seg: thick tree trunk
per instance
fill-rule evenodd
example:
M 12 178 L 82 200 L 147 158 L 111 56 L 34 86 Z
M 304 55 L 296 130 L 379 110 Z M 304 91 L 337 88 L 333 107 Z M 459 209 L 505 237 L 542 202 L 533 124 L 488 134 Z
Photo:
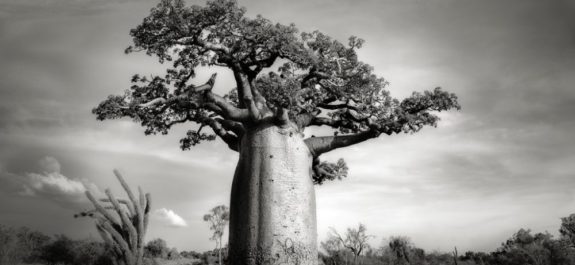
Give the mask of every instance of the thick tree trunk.
M 311 174 L 312 156 L 303 140 L 303 136 L 292 127 L 283 128 L 270 124 L 248 130 L 242 139 L 240 146 L 240 157 L 233 180 L 230 207 L 229 262 L 234 265 L 271 264 L 317 264 L 317 242 L 315 194 Z

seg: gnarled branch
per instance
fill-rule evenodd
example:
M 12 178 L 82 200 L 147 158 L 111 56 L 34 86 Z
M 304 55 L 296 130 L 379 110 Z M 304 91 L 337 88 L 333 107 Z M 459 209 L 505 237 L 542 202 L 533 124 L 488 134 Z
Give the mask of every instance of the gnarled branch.
M 334 136 L 315 137 L 311 137 L 305 140 L 305 142 L 313 156 L 318 156 L 324 153 L 340 148 L 345 147 L 365 141 L 369 139 L 377 137 L 378 133 L 370 130 L 355 134 L 348 135 Z
M 214 132 L 217 135 L 227 144 L 230 149 L 235 151 L 239 151 L 239 141 L 237 136 L 229 132 L 222 124 L 219 119 L 216 119 L 208 117 L 205 117 L 200 120 L 200 122 L 209 126 Z
M 216 106 L 205 104 L 204 106 L 230 120 L 240 122 L 247 121 L 249 118 L 249 111 L 245 109 L 241 109 L 237 108 L 230 103 L 222 97 L 209 91 L 205 94 L 209 102 L 213 102 Z

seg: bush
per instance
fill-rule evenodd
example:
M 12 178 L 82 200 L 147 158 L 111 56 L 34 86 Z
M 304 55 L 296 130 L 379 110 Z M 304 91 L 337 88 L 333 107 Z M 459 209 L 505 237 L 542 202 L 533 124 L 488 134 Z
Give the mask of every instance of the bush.
M 167 246 L 167 245 L 166 241 L 160 238 L 157 238 L 147 243 L 144 249 L 144 255 L 145 257 L 154 258 L 167 258 L 169 250 Z
M 63 265 L 73 264 L 75 260 L 74 243 L 71 239 L 64 235 L 57 235 L 55 240 L 51 243 L 45 246 L 42 250 L 41 259 L 49 264 L 65 264 Z

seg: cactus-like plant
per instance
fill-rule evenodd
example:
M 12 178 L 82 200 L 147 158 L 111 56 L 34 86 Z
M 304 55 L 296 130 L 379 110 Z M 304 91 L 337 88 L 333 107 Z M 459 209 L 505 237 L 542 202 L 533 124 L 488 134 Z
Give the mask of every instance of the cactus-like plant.
M 139 198 L 136 198 L 134 194 L 118 171 L 114 169 L 114 173 L 128 196 L 128 200 L 118 199 L 113 195 L 109 189 L 105 190 L 107 198 L 97 200 L 90 191 L 84 192 L 93 205 L 94 209 L 76 214 L 75 217 L 91 217 L 96 219 L 96 227 L 100 235 L 106 244 L 109 245 L 114 256 L 115 265 L 143 265 L 144 239 L 148 223 L 151 201 L 151 195 L 148 193 L 144 194 L 141 188 L 138 186 Z

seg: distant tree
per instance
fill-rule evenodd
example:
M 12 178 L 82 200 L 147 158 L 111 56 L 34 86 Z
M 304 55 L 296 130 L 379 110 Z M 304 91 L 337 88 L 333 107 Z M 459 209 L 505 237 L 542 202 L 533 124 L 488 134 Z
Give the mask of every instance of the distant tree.
M 286 25 L 275 23 L 261 16 L 253 18 L 246 16 L 246 10 L 232 0 L 209 0 L 205 6 L 187 6 L 183 0 L 162 0 L 138 26 L 130 31 L 134 44 L 126 49 L 127 53 L 141 51 L 157 57 L 160 63 L 168 63 L 165 75 L 133 75 L 133 85 L 122 94 L 109 96 L 92 111 L 99 120 L 129 118 L 145 127 L 145 134 L 166 134 L 176 125 L 189 122 L 198 124 L 180 140 L 181 149 L 189 149 L 201 142 L 220 138 L 230 149 L 240 153 L 232 187 L 230 207 L 230 262 L 240 264 L 249 264 L 259 260 L 276 260 L 305 259 L 307 263 L 316 262 L 317 257 L 314 183 L 343 178 L 347 173 L 346 163 L 321 163 L 320 156 L 336 149 L 348 147 L 384 135 L 419 132 L 424 126 L 436 126 L 439 120 L 437 112 L 460 108 L 456 96 L 439 88 L 421 93 L 417 92 L 401 101 L 392 97 L 387 90 L 388 81 L 377 76 L 372 66 L 359 60 L 357 51 L 365 41 L 353 36 L 343 43 L 319 31 L 300 33 L 294 24 Z M 201 67 L 213 67 L 232 74 L 235 82 L 223 93 L 218 94 L 214 88 L 216 74 L 203 83 L 192 81 Z M 323 136 L 304 138 L 304 129 L 313 126 L 327 127 Z M 275 243 L 289 241 L 295 244 L 294 250 L 288 255 L 283 246 Z M 273 201 L 272 197 L 287 198 Z
M 555 240 L 551 234 L 547 233 L 540 233 L 532 234 L 529 229 L 520 229 L 497 250 L 496 252 L 492 253 L 492 262 L 497 264 L 522 265 L 528 264 L 531 265 L 562 265 L 573 264 L 573 253 L 566 242 L 561 240 Z
M 490 259 L 490 255 L 486 253 L 482 252 L 467 251 L 461 258 L 462 261 L 469 261 L 474 263 L 472 264 L 482 265 L 489 264 Z
M 561 225 L 559 231 L 562 237 L 570 243 L 571 247 L 575 248 L 575 214 L 571 214 L 570 216 L 561 218 Z
M 222 238 L 229 221 L 229 209 L 224 205 L 220 205 L 211 209 L 208 214 L 203 216 L 203 220 L 210 224 L 210 229 L 214 232 L 210 239 L 215 241 L 216 245 L 216 248 L 218 252 L 218 261 L 220 265 L 222 264 Z
M 156 239 L 150 241 L 146 244 L 145 248 L 145 252 L 147 257 L 156 258 L 167 258 L 169 250 L 166 241 L 160 238 L 156 238 Z
M 390 239 L 388 244 L 389 248 L 394 255 L 395 259 L 395 264 L 411 264 L 410 257 L 410 251 L 412 247 L 412 243 L 408 237 L 400 236 L 392 236 Z
M 93 217 L 96 221 L 96 226 L 97 230 L 104 241 L 111 249 L 114 257 L 117 262 L 127 265 L 140 265 L 143 263 L 144 245 L 144 240 L 148 224 L 149 214 L 151 207 L 151 195 L 148 193 L 144 194 L 142 190 L 138 187 L 139 195 L 137 199 L 134 194 L 120 173 L 116 170 L 113 171 L 127 195 L 129 199 L 118 199 L 111 193 L 110 189 L 104 190 L 108 198 L 97 200 L 90 191 L 86 191 L 86 195 L 93 205 L 95 209 L 76 214 L 75 217 Z
M 370 247 L 368 243 L 369 238 L 374 236 L 366 234 L 366 226 L 360 223 L 357 229 L 348 227 L 344 238 L 333 228 L 330 229 L 330 233 L 329 237 L 335 238 L 340 241 L 342 245 L 350 251 L 353 255 L 353 263 L 357 264 L 359 256 L 366 250 Z
M 175 260 L 180 258 L 181 256 L 177 249 L 176 248 L 173 248 L 169 249 L 169 250 L 167 254 L 167 259 L 171 260 Z

